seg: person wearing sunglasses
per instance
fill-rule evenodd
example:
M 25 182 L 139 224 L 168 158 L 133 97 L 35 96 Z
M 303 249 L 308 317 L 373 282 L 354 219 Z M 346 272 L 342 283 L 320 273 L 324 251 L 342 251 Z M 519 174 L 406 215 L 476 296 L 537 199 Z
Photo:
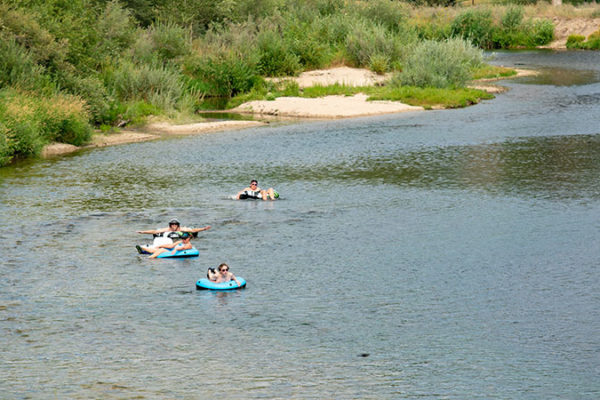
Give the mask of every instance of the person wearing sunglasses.
M 209 267 L 208 275 L 208 279 L 216 283 L 228 282 L 234 280 L 239 286 L 240 284 L 239 280 L 235 277 L 233 273 L 229 272 L 229 267 L 226 263 L 222 263 L 217 267 L 218 272 L 214 271 L 215 270 Z
M 204 231 L 209 229 L 212 227 L 210 225 L 202 228 L 197 228 L 181 227 L 179 220 L 173 219 L 169 222 L 169 226 L 167 228 L 163 228 L 152 230 L 137 231 L 137 233 L 144 234 L 154 234 L 154 239 L 153 243 L 151 247 L 156 247 L 165 244 L 172 244 L 174 240 L 179 240 L 179 232 L 186 232 L 197 235 L 198 232 Z M 148 244 L 147 247 L 150 247 Z
M 148 258 L 155 258 L 159 255 L 166 252 L 170 251 L 174 254 L 179 251 L 190 249 L 193 247 L 191 243 L 192 234 L 188 232 L 179 232 L 180 240 L 173 243 L 167 244 L 163 244 L 156 247 L 135 246 L 140 254 L 145 252 L 152 253 Z
M 274 200 L 280 196 L 272 187 L 266 190 L 259 189 L 257 180 L 253 179 L 250 183 L 249 187 L 247 187 L 242 190 L 237 194 L 236 199 L 255 199 L 270 200 Z

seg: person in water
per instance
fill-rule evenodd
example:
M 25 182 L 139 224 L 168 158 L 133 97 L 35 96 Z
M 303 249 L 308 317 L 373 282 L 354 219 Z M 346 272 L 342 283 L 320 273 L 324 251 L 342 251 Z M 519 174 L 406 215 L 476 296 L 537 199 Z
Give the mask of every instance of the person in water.
M 166 252 L 171 251 L 171 254 L 175 255 L 175 252 L 190 249 L 192 248 L 191 240 L 192 236 L 192 233 L 186 232 L 181 232 L 179 236 L 182 239 L 172 243 L 162 244 L 156 247 L 139 246 L 138 244 L 136 247 L 139 253 L 145 252 L 152 253 L 148 258 L 155 258 L 159 255 Z
M 209 280 L 218 283 L 228 282 L 233 280 L 239 285 L 241 284 L 239 280 L 235 277 L 233 273 L 229 272 L 229 266 L 225 263 L 223 263 L 218 266 L 218 273 L 214 273 L 214 269 L 210 268 L 208 274 Z
M 251 199 L 274 200 L 280 196 L 272 187 L 266 190 L 259 189 L 257 180 L 252 179 L 250 183 L 250 186 L 242 190 L 237 194 L 236 199 Z
M 176 219 L 172 219 L 169 223 L 169 227 L 153 230 L 136 231 L 137 233 L 146 234 L 152 234 L 156 236 L 153 243 L 152 247 L 156 247 L 165 244 L 171 244 L 175 240 L 179 239 L 179 232 L 186 232 L 197 235 L 198 232 L 204 231 L 209 229 L 212 227 L 210 225 L 202 228 L 197 228 L 181 227 L 180 222 Z

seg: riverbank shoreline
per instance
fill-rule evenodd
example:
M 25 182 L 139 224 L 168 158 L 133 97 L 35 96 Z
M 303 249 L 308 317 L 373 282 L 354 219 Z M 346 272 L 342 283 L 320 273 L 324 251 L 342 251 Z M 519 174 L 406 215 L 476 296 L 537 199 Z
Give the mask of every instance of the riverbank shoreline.
M 395 101 L 367 101 L 368 96 L 364 94 L 357 94 L 353 96 L 326 96 L 318 98 L 280 97 L 273 100 L 258 100 L 245 103 L 233 109 L 222 112 L 255 115 L 259 120 L 202 121 L 185 124 L 175 124 L 163 121 L 150 123 L 139 130 L 124 130 L 118 133 L 95 133 L 90 143 L 80 147 L 62 143 L 53 143 L 44 147 L 41 157 L 48 158 L 68 154 L 84 149 L 96 148 L 154 140 L 170 136 L 189 135 L 226 131 L 266 125 L 269 118 L 275 117 L 303 119 L 342 119 L 396 113 L 425 111 L 424 107 L 414 106 Z M 366 69 L 343 67 L 338 67 L 325 70 L 306 71 L 297 77 L 284 78 L 296 81 L 303 88 L 315 85 L 329 85 L 337 83 L 352 86 L 368 86 L 382 84 L 388 77 L 376 74 Z M 495 94 L 503 92 L 507 89 L 492 82 L 508 78 L 480 79 L 469 86 Z M 535 71 L 518 69 L 516 77 L 535 74 Z

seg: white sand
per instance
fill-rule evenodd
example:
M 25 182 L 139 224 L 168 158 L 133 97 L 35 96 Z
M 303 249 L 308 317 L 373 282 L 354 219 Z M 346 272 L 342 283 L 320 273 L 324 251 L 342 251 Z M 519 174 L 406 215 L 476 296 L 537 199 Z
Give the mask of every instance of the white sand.
M 241 105 L 231 111 L 236 112 L 280 116 L 304 118 L 343 118 L 392 113 L 423 110 L 424 108 L 407 105 L 399 102 L 387 101 L 367 101 L 367 95 L 362 94 L 358 94 L 353 96 L 329 96 L 318 98 L 280 97 L 272 101 L 252 101 Z

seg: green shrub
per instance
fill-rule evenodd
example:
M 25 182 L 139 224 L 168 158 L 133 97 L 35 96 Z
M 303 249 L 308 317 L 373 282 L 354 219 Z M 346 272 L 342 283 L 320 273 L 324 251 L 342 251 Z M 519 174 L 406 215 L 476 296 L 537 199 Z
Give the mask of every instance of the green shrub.
M 301 69 L 299 58 L 295 54 L 291 53 L 282 37 L 273 31 L 263 31 L 258 36 L 258 51 L 259 55 L 258 68 L 261 74 L 272 77 L 281 76 L 295 76 Z
M 0 87 L 5 86 L 18 86 L 25 89 L 33 89 L 40 86 L 44 86 L 47 82 L 43 75 L 45 69 L 34 62 L 30 51 L 20 45 L 13 39 L 10 40 L 0 40 Z
M 297 97 L 300 95 L 300 91 L 299 86 L 297 82 L 293 80 L 288 80 L 284 82 L 284 86 L 280 93 L 281 96 L 290 97 Z
M 99 33 L 98 52 L 99 57 L 117 57 L 134 42 L 135 29 L 133 23 L 133 18 L 131 15 L 131 11 L 125 8 L 116 0 L 111 0 L 106 5 L 97 23 L 97 29 Z
M 188 75 L 192 77 L 191 85 L 200 92 L 208 96 L 224 96 L 231 97 L 241 93 L 248 92 L 261 78 L 258 73 L 258 67 L 255 61 L 242 58 L 230 53 L 207 58 L 196 57 L 188 59 L 185 66 L 185 70 Z
M 584 36 L 580 35 L 570 35 L 567 40 L 567 48 L 579 49 L 600 50 L 600 29 L 588 36 L 587 41 Z
M 132 49 L 134 59 L 139 62 L 148 63 L 153 63 L 157 61 L 164 63 L 181 59 L 186 55 L 190 54 L 191 50 L 189 32 L 174 23 L 157 23 L 138 33 L 137 38 Z
M 87 103 L 90 114 L 91 121 L 96 124 L 106 124 L 111 125 L 116 121 L 115 117 L 111 111 L 112 104 L 115 100 L 108 92 L 102 80 L 98 77 L 93 75 L 85 76 L 77 75 L 68 71 L 61 71 L 56 78 L 62 90 L 74 95 L 77 95 Z
M 135 65 L 129 62 L 122 62 L 118 68 L 111 73 L 106 75 L 105 80 L 105 84 L 112 90 L 120 101 L 135 101 L 142 100 L 166 110 L 175 108 L 177 103 L 184 91 L 185 86 L 182 77 L 180 73 L 168 67 L 155 67 L 147 65 Z
M 398 86 L 403 85 L 421 87 L 452 88 L 463 87 L 470 78 L 472 71 L 480 67 L 483 62 L 483 55 L 482 51 L 473 47 L 468 41 L 460 39 L 450 39 L 444 42 L 425 41 L 417 45 L 406 60 L 403 71 L 395 76 L 392 81 L 392 86 Z
M 30 55 L 33 62 L 44 67 L 57 66 L 62 65 L 66 55 L 67 46 L 65 42 L 57 42 L 55 38 L 48 30 L 41 26 L 37 19 L 37 14 L 34 10 L 22 8 L 14 9 L 5 4 L 0 4 L 0 40 L 5 41 L 9 41 L 13 40 L 25 49 L 29 50 Z
M 9 147 L 9 141 L 8 137 L 9 131 L 7 126 L 0 120 L 0 167 L 4 166 L 10 162 L 12 158 L 12 154 Z M 0 110 L 0 116 L 2 113 Z
M 487 10 L 467 10 L 456 17 L 451 25 L 451 36 L 465 39 L 471 41 L 472 44 L 483 49 L 491 49 L 493 46 L 492 38 L 494 33 L 495 28 L 493 22 L 491 11 Z
M 585 41 L 585 36 L 581 35 L 569 35 L 567 39 L 566 46 L 568 48 L 581 48 L 581 44 Z
M 14 158 L 24 158 L 39 155 L 44 145 L 54 141 L 78 145 L 82 145 L 90 139 L 92 131 L 88 123 L 88 115 L 84 102 L 76 97 L 62 94 L 51 96 L 36 95 L 30 92 L 22 92 L 12 89 L 0 90 L 0 162 L 5 164 Z
M 385 0 L 372 0 L 363 3 L 359 3 L 359 8 L 357 14 L 362 16 L 377 25 L 383 25 L 388 31 L 398 32 L 402 30 L 407 22 L 409 15 L 409 10 L 404 3 Z
M 346 52 L 351 62 L 358 67 L 366 67 L 370 65 L 372 55 L 383 54 L 387 55 L 390 63 L 394 62 L 401 59 L 403 47 L 407 42 L 402 40 L 388 31 L 382 25 L 372 25 L 362 20 L 350 33 L 346 41 Z
M 501 26 L 503 30 L 515 30 L 519 28 L 523 20 L 523 7 L 509 7 L 504 14 L 501 19 Z
M 290 23 L 286 25 L 285 38 L 286 46 L 290 52 L 297 56 L 302 69 L 318 69 L 323 67 L 328 64 L 332 57 L 331 46 L 318 34 L 321 24 L 319 20 L 322 18 L 319 14 L 314 20 L 308 22 L 304 22 L 298 19 L 293 19 Z
M 382 75 L 391 69 L 390 62 L 388 55 L 383 54 L 374 54 L 370 56 L 369 66 L 368 64 L 369 69 L 378 74 Z

